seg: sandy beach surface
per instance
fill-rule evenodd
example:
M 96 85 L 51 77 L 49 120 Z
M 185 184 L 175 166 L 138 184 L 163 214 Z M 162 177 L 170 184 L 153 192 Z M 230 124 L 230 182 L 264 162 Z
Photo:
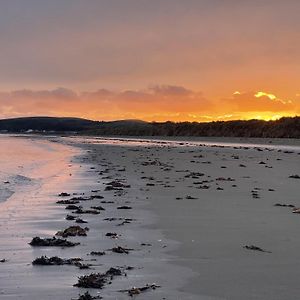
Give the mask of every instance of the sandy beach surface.
M 68 137 L 6 137 L 0 137 L 2 145 L 6 143 L 17 145 L 14 149 L 21 149 L 17 163 L 7 166 L 0 160 L 3 167 L 0 174 L 2 195 L 0 229 L 0 259 L 6 259 L 0 266 L 0 299 L 78 299 L 79 295 L 89 291 L 92 296 L 101 296 L 105 299 L 130 299 L 127 289 L 137 294 L 132 296 L 139 299 L 296 299 L 299 292 L 300 261 L 298 232 L 300 217 L 297 210 L 300 206 L 299 192 L 300 188 L 300 141 L 283 140 L 273 141 L 258 139 L 209 139 L 163 140 Z M 33 237 L 52 238 L 57 232 L 74 225 L 88 228 L 85 236 L 67 237 L 68 241 L 81 243 L 73 247 L 36 247 L 28 244 Z M 89 289 L 74 287 L 80 276 L 107 272 L 112 267 L 119 271 L 105 280 L 103 289 Z M 32 261 L 44 255 L 48 257 L 81 258 L 80 264 L 42 266 L 32 265 Z M 62 200 L 75 200 L 77 208 L 65 209 L 68 204 L 56 204 Z M 66 220 L 67 215 L 79 217 L 89 223 L 77 223 L 73 220 Z M 14 178 L 2 171 L 4 167 L 10 171 Z M 91 255 L 92 251 L 106 253 L 103 255 Z M 58 197 L 61 192 L 69 193 L 64 197 Z M 125 251 L 129 253 L 115 253 L 116 249 Z M 148 284 L 155 288 L 142 289 Z M 12 185 L 17 178 L 18 184 Z

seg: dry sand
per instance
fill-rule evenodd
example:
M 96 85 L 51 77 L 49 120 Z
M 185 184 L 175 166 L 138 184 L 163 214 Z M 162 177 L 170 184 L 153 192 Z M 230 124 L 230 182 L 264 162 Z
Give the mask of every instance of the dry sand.
M 71 299 L 86 291 L 72 286 L 80 275 L 106 271 L 111 267 L 123 267 L 127 276 L 117 276 L 101 290 L 90 290 L 92 295 L 100 294 L 105 299 L 128 299 L 128 295 L 118 290 L 155 283 L 162 287 L 137 295 L 138 299 L 295 299 L 300 289 L 297 281 L 300 274 L 299 264 L 300 260 L 298 231 L 300 216 L 292 212 L 292 207 L 273 206 L 277 203 L 300 207 L 299 190 L 300 179 L 288 177 L 300 173 L 299 155 L 300 147 L 292 142 L 289 148 L 271 145 L 263 146 L 243 146 L 222 144 L 223 140 L 214 139 L 206 143 L 194 143 L 115 139 L 54 138 L 50 140 L 78 147 L 85 152 L 76 158 L 68 157 L 73 160 L 72 166 L 66 159 L 64 171 L 73 173 L 68 180 L 51 180 L 34 195 L 39 204 L 38 215 L 34 214 L 10 222 L 6 232 L 1 229 L 0 258 L 8 258 L 7 262 L 1 264 L 0 287 L 0 299 Z M 85 197 L 100 195 L 105 198 L 80 202 L 84 209 L 100 205 L 106 210 L 97 215 L 81 215 L 88 223 L 79 225 L 90 227 L 87 237 L 72 237 L 67 240 L 81 242 L 79 246 L 68 248 L 32 247 L 27 244 L 33 236 L 52 237 L 56 231 L 64 229 L 75 222 L 65 220 L 66 213 L 73 214 L 63 206 L 54 203 L 62 198 L 56 196 L 59 192 L 85 193 Z M 73 266 L 31 266 L 31 260 L 42 255 L 65 257 L 80 257 L 93 266 L 87 270 L 81 270 Z M 107 183 L 116 180 L 131 187 L 120 190 L 105 190 Z M 127 254 L 112 253 L 108 249 L 118 246 L 134 249 Z M 107 218 L 132 218 L 131 222 L 118 226 L 123 220 L 106 221 Z M 26 211 L 36 208 L 36 201 L 26 201 Z M 87 255 L 92 251 L 105 251 L 106 255 L 98 257 Z M 108 232 L 116 232 L 119 239 L 113 239 L 104 235 Z M 264 252 L 243 248 L 252 245 L 259 247 Z M 128 206 L 133 209 L 116 209 L 121 206 Z M 133 270 L 125 270 L 127 266 L 133 266 Z M 259 139 L 259 143 L 269 143 Z

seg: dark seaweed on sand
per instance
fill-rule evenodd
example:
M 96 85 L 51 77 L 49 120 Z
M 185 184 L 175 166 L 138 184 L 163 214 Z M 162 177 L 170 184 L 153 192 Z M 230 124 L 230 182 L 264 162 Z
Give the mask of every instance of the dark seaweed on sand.
M 104 273 L 92 273 L 88 275 L 80 276 L 78 279 L 78 283 L 74 285 L 75 287 L 86 288 L 97 288 L 101 289 L 108 283 L 116 276 L 120 276 L 122 275 L 122 271 L 120 269 L 116 268 L 110 268 L 109 270 Z
M 52 247 L 73 247 L 80 244 L 81 243 L 77 243 L 71 242 L 65 239 L 55 238 L 56 237 L 50 238 L 46 238 L 34 237 L 30 243 L 28 243 L 32 246 L 36 246 L 41 247 L 41 246 Z

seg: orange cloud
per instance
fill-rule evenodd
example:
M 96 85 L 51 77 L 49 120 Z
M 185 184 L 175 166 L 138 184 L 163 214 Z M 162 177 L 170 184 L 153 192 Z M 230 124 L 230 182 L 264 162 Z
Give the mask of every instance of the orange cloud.
M 297 115 L 300 111 L 300 97 L 296 97 L 293 101 L 280 99 L 272 93 L 260 91 L 256 92 L 236 92 L 230 97 L 217 100 L 208 99 L 200 92 L 193 91 L 180 86 L 164 85 L 156 85 L 142 90 L 134 90 L 114 91 L 106 89 L 100 89 L 96 91 L 79 93 L 66 88 L 59 88 L 51 90 L 19 90 L 8 92 L 0 92 L 0 114 L 1 118 L 10 117 L 39 115 L 56 116 L 74 116 L 100 120 L 130 119 L 134 118 L 150 121 L 204 121 L 257 118 L 268 119 L 276 118 L 285 115 Z
M 248 92 L 246 93 L 236 92 L 229 98 L 222 99 L 221 102 L 226 103 L 227 106 L 231 107 L 234 111 L 245 112 L 252 112 L 254 111 L 259 112 L 268 111 L 277 112 L 294 111 L 296 108 L 296 104 L 289 100 L 284 100 L 277 97 L 273 94 L 260 91 L 258 92 Z

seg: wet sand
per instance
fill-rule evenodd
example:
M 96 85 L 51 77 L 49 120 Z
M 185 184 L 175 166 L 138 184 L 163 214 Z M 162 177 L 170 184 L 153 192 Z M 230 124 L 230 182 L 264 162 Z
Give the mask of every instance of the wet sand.
M 119 291 L 154 283 L 160 287 L 154 290 L 150 289 L 136 297 L 140 299 L 293 299 L 299 292 L 297 280 L 300 274 L 299 267 L 300 257 L 298 251 L 300 244 L 298 237 L 299 215 L 293 212 L 293 207 L 275 206 L 276 204 L 300 207 L 299 190 L 299 179 L 289 177 L 300 173 L 299 158 L 300 149 L 297 145 L 288 149 L 270 145 L 256 147 L 231 145 L 199 144 L 180 142 L 151 142 L 112 139 L 50 138 L 51 142 L 56 141 L 67 147 L 72 146 L 83 151 L 78 157 L 70 153 L 68 161 L 63 169 L 73 175 L 61 180 L 50 180 L 34 197 L 39 200 L 26 202 L 26 211 L 35 211 L 38 202 L 38 214 L 30 214 L 25 218 L 17 218 L 10 222 L 5 233 L 1 230 L 0 258 L 8 258 L 7 262 L 1 264 L 0 287 L 0 299 L 75 299 L 86 291 L 73 286 L 77 281 L 78 276 L 107 271 L 111 267 L 119 267 L 123 275 L 114 277 L 111 284 L 106 284 L 103 289 L 88 289 L 92 295 L 100 295 L 105 299 L 129 299 L 128 293 Z M 88 224 L 75 224 L 89 228 L 86 237 L 68 237 L 69 241 L 82 243 L 72 248 L 48 247 L 33 247 L 27 244 L 33 236 L 52 237 L 58 231 L 74 225 L 74 221 L 64 220 L 67 214 L 82 217 Z M 43 255 L 66 258 L 81 257 L 84 264 L 91 264 L 90 269 L 80 269 L 74 266 L 32 266 L 31 261 Z M 90 199 L 79 203 L 84 210 L 99 206 L 105 208 L 97 215 L 76 213 L 64 209 L 66 205 L 57 205 L 55 201 L 72 198 L 74 192 Z M 128 254 L 115 253 L 109 250 L 118 246 L 130 249 Z M 87 255 L 92 251 L 104 251 L 106 255 L 100 256 Z M 62 192 L 70 193 L 70 197 L 57 197 Z M 106 233 L 116 233 L 118 238 L 107 237 Z M 103 196 L 94 199 L 90 200 L 91 195 Z

